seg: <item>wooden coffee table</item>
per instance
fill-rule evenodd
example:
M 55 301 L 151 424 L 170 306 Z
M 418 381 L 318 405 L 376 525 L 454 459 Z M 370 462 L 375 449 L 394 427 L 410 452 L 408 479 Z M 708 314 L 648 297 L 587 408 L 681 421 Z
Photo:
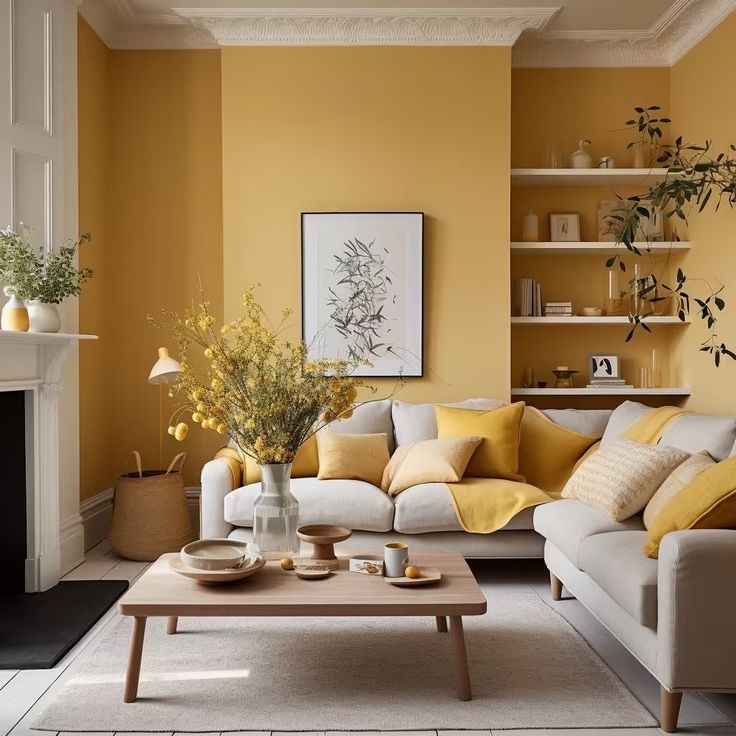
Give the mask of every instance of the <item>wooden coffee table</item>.
M 178 617 L 247 617 L 374 616 L 378 617 L 409 616 L 435 617 L 438 633 L 448 632 L 447 617 L 454 658 L 455 682 L 458 697 L 466 702 L 472 698 L 462 616 L 485 614 L 487 602 L 464 559 L 457 551 L 412 551 L 411 560 L 417 566 L 438 568 L 442 573 L 442 580 L 436 584 L 407 588 L 390 585 L 381 578 L 347 571 L 347 558 L 341 560 L 340 569 L 325 580 L 300 580 L 294 573 L 282 570 L 278 562 L 270 562 L 259 572 L 238 582 L 219 586 L 204 586 L 177 574 L 170 569 L 168 561 L 179 554 L 165 554 L 152 565 L 118 602 L 120 614 L 133 617 L 133 628 L 124 693 L 124 703 L 135 702 L 137 695 L 147 617 L 168 617 L 167 634 L 176 634 Z

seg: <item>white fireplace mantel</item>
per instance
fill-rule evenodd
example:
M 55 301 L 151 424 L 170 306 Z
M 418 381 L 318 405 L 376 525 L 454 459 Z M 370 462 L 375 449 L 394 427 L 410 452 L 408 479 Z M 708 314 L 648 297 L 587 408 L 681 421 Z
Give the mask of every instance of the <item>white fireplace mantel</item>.
M 96 340 L 97 336 L 91 335 L 8 332 L 0 330 L 0 391 L 23 391 L 26 397 L 26 448 L 27 526 L 26 591 L 44 591 L 59 582 L 61 574 L 59 453 L 59 394 L 62 389 L 61 374 L 63 365 L 70 352 L 82 340 Z

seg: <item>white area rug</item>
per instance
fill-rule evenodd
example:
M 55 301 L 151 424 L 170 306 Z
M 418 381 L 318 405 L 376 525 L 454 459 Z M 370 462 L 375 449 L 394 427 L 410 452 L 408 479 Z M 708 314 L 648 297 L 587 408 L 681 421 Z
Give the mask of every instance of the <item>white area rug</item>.
M 116 621 L 92 652 L 86 651 L 75 664 L 71 678 L 33 728 L 57 731 L 174 731 L 303 730 L 401 730 L 639 727 L 656 725 L 653 718 L 565 620 L 532 593 L 499 593 L 491 595 L 486 616 L 464 618 L 474 697 L 470 703 L 455 698 L 450 635 L 436 633 L 434 618 L 388 619 L 180 619 L 180 633 L 172 637 L 165 635 L 163 618 L 148 621 L 138 702 L 126 705 L 122 701 L 124 674 L 131 626 L 128 620 Z

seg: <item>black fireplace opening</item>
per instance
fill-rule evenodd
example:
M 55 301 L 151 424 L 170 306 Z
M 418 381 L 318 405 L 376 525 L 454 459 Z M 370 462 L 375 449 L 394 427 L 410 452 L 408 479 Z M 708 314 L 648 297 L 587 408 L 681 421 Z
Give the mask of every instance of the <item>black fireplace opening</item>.
M 24 391 L 0 391 L 0 466 L 2 473 L 0 477 L 0 559 L 4 559 L 3 574 L 0 578 L 0 594 L 21 593 L 25 591 L 25 564 L 27 553 L 27 501 L 25 405 L 26 399 Z

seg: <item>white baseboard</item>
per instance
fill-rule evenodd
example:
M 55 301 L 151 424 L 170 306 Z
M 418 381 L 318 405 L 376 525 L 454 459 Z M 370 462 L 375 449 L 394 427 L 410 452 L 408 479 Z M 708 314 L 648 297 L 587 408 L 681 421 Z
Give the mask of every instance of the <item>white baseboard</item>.
M 84 551 L 88 550 L 108 537 L 112 516 L 114 488 L 109 488 L 84 501 L 80 505 L 80 519 L 83 526 Z M 197 532 L 199 528 L 199 519 L 200 487 L 187 487 L 185 490 L 188 506 L 194 527 Z
M 82 516 L 78 513 L 75 513 L 63 520 L 60 526 L 60 560 L 61 574 L 63 575 L 79 565 L 84 561 L 85 543 L 85 533 Z

